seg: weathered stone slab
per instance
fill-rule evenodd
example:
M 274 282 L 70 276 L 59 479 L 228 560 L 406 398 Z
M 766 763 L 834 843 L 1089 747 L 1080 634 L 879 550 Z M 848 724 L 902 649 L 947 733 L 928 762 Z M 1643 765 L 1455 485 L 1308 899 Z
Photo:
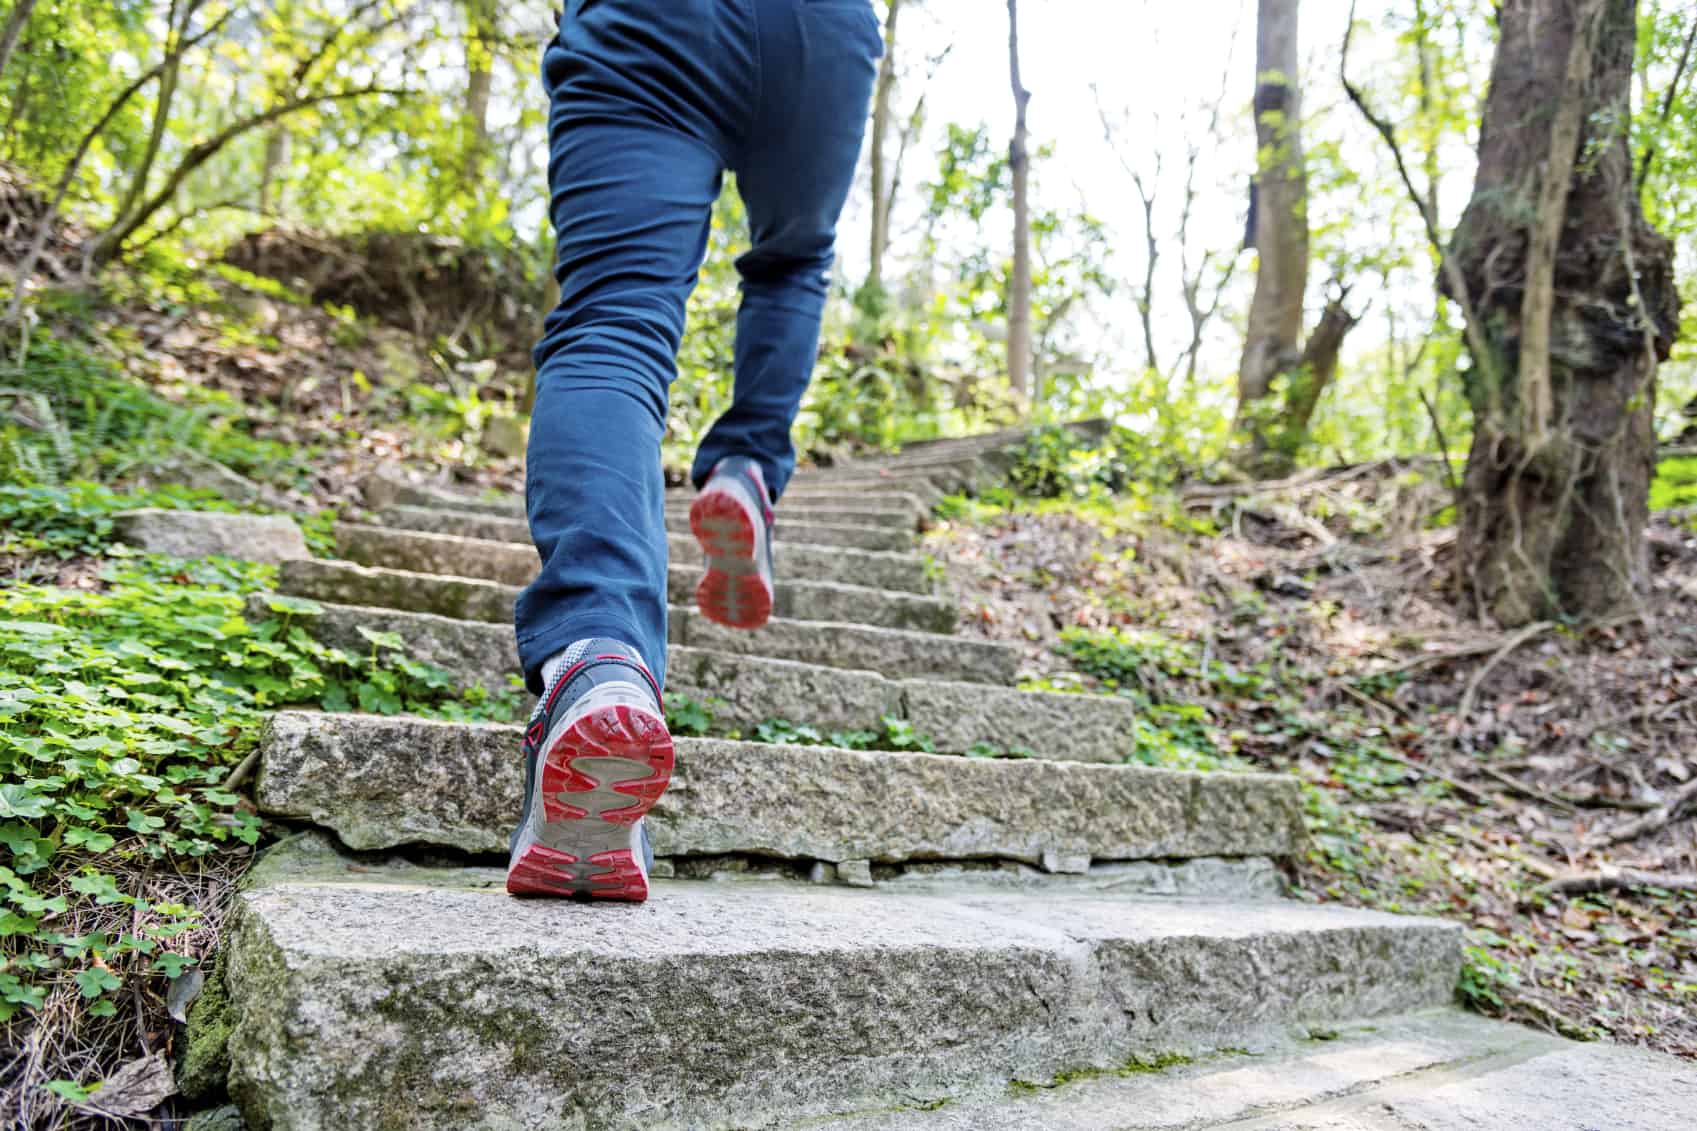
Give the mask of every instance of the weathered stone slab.
M 782 619 L 858 624 L 948 634 L 958 619 L 958 606 L 949 599 L 822 581 L 801 581 L 779 577 L 776 584 L 774 615 Z M 693 605 L 703 570 L 687 566 L 672 566 L 668 574 L 668 600 L 674 605 Z
M 673 645 L 668 650 L 666 694 L 710 703 L 717 726 L 751 728 L 772 719 L 809 723 L 824 730 L 874 727 L 884 715 L 899 715 L 902 708 L 902 685 L 872 672 L 838 669 L 756 656 L 733 656 Z
M 690 606 L 672 605 L 670 617 L 673 642 L 723 653 L 750 654 L 841 668 L 872 670 L 891 677 L 937 678 L 1003 685 L 1014 682 L 1023 655 L 1016 646 L 921 631 L 848 623 L 776 619 L 752 633 L 715 624 Z
M 287 516 L 144 508 L 113 514 L 114 530 L 120 541 L 145 551 L 185 558 L 220 556 L 262 562 L 280 562 L 311 557 L 300 528 Z
M 417 506 L 394 506 L 376 513 L 372 519 L 377 525 L 531 545 L 528 524 L 526 519 Z M 911 532 L 884 527 L 792 521 L 784 514 L 779 514 L 774 540 L 781 545 L 838 546 L 866 550 L 892 552 L 910 551 L 914 545 Z M 687 535 L 691 532 L 686 516 L 669 516 L 668 529 L 672 534 Z
M 822 729 L 873 728 L 884 714 L 904 719 L 940 752 L 960 753 L 984 742 L 1000 753 L 1022 748 L 1043 758 L 1117 764 L 1130 755 L 1135 710 L 1127 700 L 1099 695 L 1064 695 L 975 684 L 920 680 L 889 680 L 870 672 L 842 670 L 754 656 L 734 656 L 683 647 L 670 648 L 666 692 L 712 703 L 717 724 L 749 728 L 771 719 L 810 724 Z
M 224 963 L 233 1014 L 231 1092 L 251 1122 L 277 1128 L 369 1127 L 454 1128 L 693 1126 L 788 1121 L 889 1105 L 889 1096 L 972 1094 L 1141 1055 L 1206 1053 L 1222 1037 L 1232 1047 L 1257 1047 L 1296 1025 L 1324 1025 L 1447 1000 L 1456 973 L 1460 932 L 1454 925 L 1325 907 L 1065 897 L 1020 899 L 1018 916 L 990 903 L 791 884 L 693 884 L 660 880 L 648 904 L 613 908 L 510 898 L 500 891 L 500 870 L 387 869 L 323 859 L 262 865 L 259 880 L 239 897 Z M 1159 1012 L 1121 1013 L 1119 994 L 1183 1001 L 1197 1029 L 1181 1033 Z M 1308 983 L 1326 984 L 1325 996 L 1302 993 Z
M 368 507 L 379 508 L 400 505 L 437 507 L 519 518 L 524 517 L 524 500 L 521 492 L 505 497 L 482 497 L 465 492 L 414 483 L 396 467 L 385 465 L 372 472 L 362 484 L 362 495 Z
M 278 590 L 285 594 L 335 604 L 412 611 L 465 620 L 511 624 L 519 587 L 475 579 L 421 574 L 398 570 L 362 566 L 347 562 L 314 560 L 283 563 L 279 570 Z
M 732 655 L 752 655 L 844 669 L 875 671 L 890 677 L 937 677 L 996 684 L 1011 684 L 1019 657 L 1017 649 L 991 642 L 958 640 L 937 634 L 859 625 L 773 620 L 757 632 L 744 632 L 714 624 L 691 607 L 671 606 L 668 619 L 671 643 Z M 492 691 L 506 688 L 520 672 L 513 629 L 508 621 L 480 621 L 383 607 L 345 605 L 319 599 L 322 612 L 302 619 L 303 626 L 324 642 L 358 653 L 370 648 L 358 628 L 395 633 L 408 643 L 408 654 Z M 268 615 L 265 594 L 249 598 L 249 615 L 258 618 Z
M 1638 1131 L 1680 1131 L 1690 1124 L 1677 1106 L 1679 1084 L 1646 1101 L 1636 1088 L 1617 1089 L 1619 1074 L 1587 1065 L 1579 1072 L 1562 1072 L 1566 1053 L 1603 1063 L 1626 1051 L 1603 1046 L 1579 1046 L 1514 1025 L 1491 1021 L 1454 1009 L 1443 1008 L 1337 1027 L 1318 1041 L 1299 1031 L 1249 1055 L 1228 1053 L 1155 1071 L 1130 1069 L 1007 1091 L 931 1107 L 921 1095 L 902 1107 L 820 1121 L 828 1131 L 1195 1131 L 1209 1128 L 1362 1131 L 1488 1131 L 1520 1127 L 1559 1131 L 1634 1128 Z M 1462 1112 L 1461 1121 L 1434 1119 L 1423 1109 L 1417 1122 L 1387 1099 L 1397 1096 L 1442 1095 L 1458 1081 L 1473 1081 L 1490 1090 L 1503 1078 L 1524 1074 L 1542 1081 L 1549 1096 L 1563 1095 L 1562 1109 L 1545 1099 L 1515 1097 L 1518 1114 L 1537 1117 L 1540 1122 L 1497 1121 L 1500 1106 L 1488 1099 Z M 1640 1084 L 1690 1073 L 1682 1063 L 1641 1053 Z M 1666 1076 L 1641 1073 L 1654 1065 Z M 1577 1103 L 1562 1094 L 1579 1091 Z
M 391 527 L 338 523 L 334 529 L 340 555 L 359 564 L 426 573 L 478 578 L 511 585 L 524 585 L 537 575 L 541 564 L 535 549 L 526 544 Z M 934 587 L 917 555 L 788 544 L 775 547 L 775 568 L 779 578 L 842 583 L 874 589 L 926 594 Z M 699 545 L 691 535 L 668 536 L 671 563 L 699 568 L 705 560 Z
M 510 624 L 520 587 L 485 580 L 419 573 L 317 559 L 282 563 L 277 584 L 280 592 L 335 604 L 381 607 Z M 945 633 L 953 626 L 958 611 L 952 600 L 831 583 L 779 580 L 776 596 L 776 616 L 786 619 L 822 618 L 837 622 Z M 693 605 L 701 570 L 675 566 L 669 573 L 669 600 L 676 604 Z
M 1056 851 L 1105 861 L 1290 855 L 1302 845 L 1296 782 L 1278 776 L 1210 774 L 1036 760 L 994 760 L 678 738 L 678 768 L 673 786 L 650 817 L 656 852 L 666 856 L 744 854 L 802 861 L 870 860 L 878 862 L 1002 860 L 1034 864 Z M 418 843 L 481 852 L 503 851 L 521 801 L 520 727 L 302 712 L 279 712 L 266 728 L 256 801 L 265 813 L 307 820 L 334 831 L 351 847 L 370 850 Z
M 911 680 L 903 682 L 903 715 L 922 728 L 941 750 L 965 750 L 982 741 L 1002 751 L 1022 747 L 1047 757 L 1064 757 L 1084 761 L 1118 762 L 1131 755 L 1135 710 L 1127 700 L 1102 695 L 1020 691 L 955 682 Z
M 539 571 L 540 561 L 535 548 L 515 543 L 467 538 L 459 536 L 337 522 L 334 531 L 338 553 L 347 560 L 362 565 L 408 572 L 479 579 L 519 588 L 529 583 Z

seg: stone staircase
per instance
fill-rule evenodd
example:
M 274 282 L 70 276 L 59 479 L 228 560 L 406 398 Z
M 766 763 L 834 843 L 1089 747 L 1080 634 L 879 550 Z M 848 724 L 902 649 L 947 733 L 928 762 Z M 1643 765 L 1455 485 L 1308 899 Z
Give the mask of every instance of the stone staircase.
M 935 755 L 679 738 L 675 782 L 650 818 L 659 878 L 649 904 L 605 906 L 511 899 L 501 866 L 522 788 L 519 727 L 286 711 L 274 716 L 263 742 L 254 794 L 261 811 L 299 831 L 270 850 L 243 887 L 222 959 L 232 1096 L 253 1128 L 1043 1128 L 1580 1126 L 1475 1118 L 1508 1095 L 1547 1096 L 1513 1074 L 1591 1050 L 1464 1015 L 1451 1007 L 1462 941 L 1454 924 L 1283 900 L 1275 860 L 1303 848 L 1296 783 L 1270 775 L 1188 773 L 1124 765 L 1133 715 L 1123 700 L 1015 690 L 1016 650 L 948 635 L 955 615 L 912 543 L 937 493 L 995 479 L 1009 435 L 927 446 L 892 460 L 802 474 L 778 511 L 779 618 L 758 633 L 730 633 L 691 609 L 693 542 L 674 537 L 669 693 L 715 704 L 717 721 L 747 730 L 770 718 L 830 729 L 876 729 L 887 716 L 931 737 Z M 517 501 L 468 499 L 385 480 L 372 484 L 371 513 L 335 532 L 343 561 L 285 562 L 278 588 L 324 606 L 301 623 L 328 641 L 364 650 L 360 627 L 399 634 L 417 656 L 496 689 L 515 671 L 510 603 L 535 566 Z M 1420 1102 L 1453 1120 L 1404 1121 L 1397 1105 Z M 1628 1059 L 1608 1070 L 1630 1080 L 1643 1063 Z M 1036 757 L 962 757 L 989 747 Z

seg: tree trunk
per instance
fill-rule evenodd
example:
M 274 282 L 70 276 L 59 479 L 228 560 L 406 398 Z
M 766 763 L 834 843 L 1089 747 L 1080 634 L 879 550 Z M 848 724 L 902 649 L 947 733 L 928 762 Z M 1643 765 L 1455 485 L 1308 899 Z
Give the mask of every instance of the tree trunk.
M 1309 258 L 1306 169 L 1300 130 L 1299 0 L 1259 0 L 1254 108 L 1258 157 L 1248 236 L 1257 251 L 1257 275 L 1240 366 L 1237 427 L 1244 441 L 1236 458 L 1253 475 L 1277 477 L 1290 473 L 1307 438 L 1313 411 L 1335 373 L 1345 336 L 1359 320 L 1344 307 L 1342 297 L 1331 302 L 1307 344 L 1302 339 Z M 1281 401 L 1273 398 L 1275 379 L 1286 378 Z
M 1464 282 L 1476 319 L 1472 367 L 1465 378 L 1476 422 L 1462 494 L 1459 537 L 1461 573 L 1481 613 L 1508 627 L 1557 616 L 1601 616 L 1631 603 L 1648 579 L 1643 537 L 1655 450 L 1653 412 L 1657 363 L 1667 358 L 1677 329 L 1679 300 L 1673 281 L 1671 244 L 1646 223 L 1634 191 L 1627 123 L 1636 38 L 1636 0 L 1504 0 L 1499 11 L 1499 40 L 1484 112 L 1474 193 L 1452 240 L 1445 287 Z
M 462 125 L 462 184 L 468 192 L 474 192 L 483 181 L 489 161 L 490 149 L 487 119 L 492 88 L 494 42 L 497 31 L 498 12 L 493 0 L 467 0 L 466 13 L 468 26 L 466 47 L 467 73 L 466 97 Z
M 287 125 L 278 124 L 267 135 L 260 182 L 258 206 L 260 214 L 269 217 L 281 202 L 281 191 L 274 188 L 278 173 L 287 162 L 290 145 L 290 135 Z
M 890 217 L 893 191 L 892 178 L 887 168 L 885 148 L 891 125 L 893 95 L 895 84 L 895 56 L 897 25 L 902 0 L 887 0 L 884 34 L 885 48 L 877 76 L 870 136 L 870 185 L 872 198 L 869 267 L 863 290 L 869 295 L 879 295 L 883 292 L 884 256 L 889 244 Z
M 1007 363 L 1010 387 L 1021 401 L 1031 400 L 1031 304 L 1032 296 L 1029 197 L 1029 163 L 1026 117 L 1030 94 L 1021 83 L 1019 58 L 1017 0 L 1008 0 L 1010 74 L 1016 112 L 1014 133 L 1009 151 L 1009 165 L 1012 181 L 1014 224 L 1013 268 L 1007 295 Z
M 1309 256 L 1306 172 L 1300 132 L 1300 94 L 1298 82 L 1298 0 L 1259 0 L 1254 111 L 1258 152 L 1253 240 L 1257 253 L 1257 275 L 1239 373 L 1238 421 L 1254 435 L 1262 431 L 1252 423 L 1258 404 L 1266 398 L 1276 375 L 1293 367 L 1299 360 Z
M 3 74 L 20 38 L 23 29 L 35 5 L 36 0 L 14 0 L 14 4 L 0 33 L 0 74 Z

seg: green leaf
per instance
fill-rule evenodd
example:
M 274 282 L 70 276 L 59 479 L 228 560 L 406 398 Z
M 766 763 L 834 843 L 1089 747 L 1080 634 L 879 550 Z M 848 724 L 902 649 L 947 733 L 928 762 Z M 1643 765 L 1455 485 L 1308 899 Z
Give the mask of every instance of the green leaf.
M 0 627 L 0 632 L 13 633 L 42 637 L 62 635 L 70 631 L 67 627 L 47 622 L 31 621 L 11 621 Z
M 126 810 L 127 817 L 125 825 L 133 831 L 144 834 L 151 833 L 163 828 L 166 823 L 163 818 L 144 813 L 139 810 L 131 808 Z
M 86 1102 L 93 1094 L 98 1085 L 84 1086 L 68 1080 L 56 1079 L 48 1082 L 44 1085 L 45 1089 L 66 1102 L 74 1104 L 80 1104 Z
M 118 989 L 122 984 L 121 980 L 109 971 L 99 967 L 88 967 L 75 974 L 75 981 L 85 999 L 97 998 L 103 993 Z
M 265 605 L 269 610 L 290 615 L 315 616 L 324 613 L 323 606 L 312 600 L 284 595 L 270 594 L 265 599 Z
M 174 979 L 182 975 L 184 970 L 197 964 L 197 960 L 191 957 L 166 951 L 161 953 L 153 959 L 152 969 Z
M 49 798 L 35 793 L 21 784 L 0 785 L 0 819 L 11 818 L 36 819 L 46 816 L 51 808 L 51 802 Z
M 64 843 L 71 847 L 80 847 L 94 853 L 102 853 L 114 847 L 116 841 L 112 836 L 104 832 L 80 826 L 66 829 Z
M 392 631 L 385 631 L 373 630 L 363 626 L 357 626 L 357 630 L 360 635 L 376 647 L 405 652 L 408 647 L 405 641 L 399 634 Z

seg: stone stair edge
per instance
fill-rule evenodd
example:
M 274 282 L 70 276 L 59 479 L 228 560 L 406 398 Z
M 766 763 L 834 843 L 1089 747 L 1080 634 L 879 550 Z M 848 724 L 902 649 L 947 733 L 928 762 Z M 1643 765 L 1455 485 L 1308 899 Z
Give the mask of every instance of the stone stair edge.
M 515 546 L 529 550 L 528 543 L 485 538 L 348 520 L 337 520 L 333 525 L 333 531 L 373 532 L 404 539 L 448 545 L 474 544 L 490 551 L 509 554 Z M 872 560 L 923 565 L 925 558 L 919 551 L 880 551 L 830 545 L 786 541 L 776 543 L 776 552 L 781 555 L 784 551 L 806 551 L 844 557 L 853 560 Z
M 649 817 L 658 856 L 732 856 L 805 863 L 1019 862 L 1053 874 L 1086 875 L 1102 863 L 1290 856 L 1304 845 L 1297 782 L 1277 775 L 1215 773 L 1041 759 L 1000 759 L 679 736 L 674 783 Z M 501 853 L 522 800 L 523 770 L 516 757 L 523 730 L 516 724 L 447 722 L 429 719 L 294 710 L 275 713 L 262 734 L 255 797 L 261 812 L 327 827 L 355 851 L 431 845 L 472 853 Z
M 499 872 L 359 869 L 337 878 L 333 858 L 252 884 L 239 895 L 224 969 L 233 1012 L 231 1092 L 251 1114 L 285 1111 L 302 1126 L 377 1126 L 404 1112 L 411 1128 L 465 1127 L 466 1111 L 553 1126 L 594 1111 L 597 1126 L 635 1126 L 659 1111 L 674 1125 L 718 1124 L 727 1110 L 768 1122 L 864 1111 L 892 1094 L 960 1097 L 1146 1055 L 1182 1056 L 1271 1045 L 1292 1029 L 1393 1017 L 1447 1003 L 1460 966 L 1460 925 L 1276 900 L 1247 904 L 1195 900 L 881 893 L 783 884 L 695 884 L 661 881 L 650 904 L 589 914 L 560 902 L 516 901 L 498 890 Z M 638 994 L 642 1012 L 581 1008 L 586 977 L 611 1001 Z M 636 1061 L 595 1053 L 660 1041 L 669 1055 Z M 430 1065 L 429 1087 L 400 1087 L 407 1064 Z M 512 1041 L 522 1031 L 528 1056 L 514 1055 Z
M 798 660 L 838 670 L 860 670 L 912 678 L 924 673 L 946 672 L 954 681 L 1004 686 L 1011 684 L 1023 654 L 1016 646 L 995 641 L 964 641 L 933 632 L 855 623 L 776 618 L 760 633 L 746 634 L 712 624 L 692 606 L 669 605 L 669 645 L 757 658 Z M 519 672 L 511 625 L 500 621 L 462 619 L 438 613 L 302 598 L 316 604 L 325 620 L 314 618 L 307 628 L 326 625 L 330 643 L 353 642 L 361 622 L 378 631 L 396 631 L 410 639 L 411 655 L 447 669 L 456 659 L 471 665 L 450 669 L 460 677 L 497 691 L 507 685 L 506 674 Z M 834 658 L 849 661 L 824 663 L 792 654 L 810 636 Z M 249 614 L 257 619 L 269 612 L 271 600 L 286 594 L 254 592 L 247 599 Z M 856 664 L 851 660 L 875 653 L 877 660 Z
M 520 587 L 489 580 L 371 566 L 343 560 L 313 558 L 284 562 L 279 566 L 278 587 L 283 593 L 336 603 L 370 605 L 379 599 L 396 601 L 388 607 L 448 615 L 440 611 L 452 593 L 456 617 L 491 622 L 509 622 Z M 906 628 L 946 635 L 952 628 L 959 613 L 953 602 L 938 597 L 820 580 L 780 580 L 777 589 L 777 616 L 793 620 L 790 611 L 797 603 L 854 606 L 854 615 L 869 626 Z M 683 593 L 692 592 L 701 574 L 700 568 L 676 564 L 669 569 L 669 600 L 679 602 Z M 429 608 L 419 608 L 421 594 L 432 595 Z M 364 587 L 356 598 L 348 587 Z M 336 597 L 328 596 L 326 589 L 336 589 Z

